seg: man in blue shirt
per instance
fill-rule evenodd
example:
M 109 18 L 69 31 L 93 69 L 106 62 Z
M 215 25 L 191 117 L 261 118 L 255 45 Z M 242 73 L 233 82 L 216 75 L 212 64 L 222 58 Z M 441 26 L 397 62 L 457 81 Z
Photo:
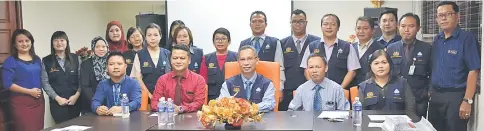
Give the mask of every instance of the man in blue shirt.
M 99 115 L 111 115 L 116 114 L 122 112 L 121 103 L 122 94 L 127 94 L 129 101 L 129 107 L 130 111 L 135 111 L 139 109 L 141 101 L 141 90 L 140 85 L 137 80 L 126 76 L 126 72 L 127 64 L 123 55 L 119 52 L 111 52 L 107 59 L 107 69 L 110 79 L 103 80 L 99 83 L 94 96 L 91 107 L 92 111 Z
M 253 103 L 257 103 L 261 112 L 267 112 L 271 111 L 275 108 L 276 102 L 274 97 L 275 93 L 274 85 L 271 80 L 261 75 L 256 73 L 256 65 L 259 60 L 257 56 L 256 49 L 249 45 L 247 45 L 240 48 L 238 52 L 238 61 L 242 74 L 234 76 L 226 80 L 222 85 L 219 98 L 234 96 L 234 94 L 236 98 L 243 98 L 248 100 Z
M 429 105 L 429 120 L 438 131 L 467 131 L 467 125 L 471 112 L 471 107 L 477 84 L 477 77 L 480 70 L 480 48 L 475 35 L 469 32 L 463 30 L 458 27 L 458 20 L 460 16 L 458 7 L 455 2 L 445 1 L 440 3 L 437 9 L 437 21 L 442 31 L 434 39 L 433 44 L 432 73 L 431 77 L 432 91 L 430 95 L 431 99 Z
M 393 43 L 401 40 L 401 35 L 400 37 L 397 33 L 397 22 L 398 18 L 397 13 L 395 10 L 388 10 L 381 13 L 381 14 L 379 18 L 380 23 L 379 23 L 382 34 L 382 36 L 378 37 L 377 38 L 377 42 L 386 47 L 391 43 Z

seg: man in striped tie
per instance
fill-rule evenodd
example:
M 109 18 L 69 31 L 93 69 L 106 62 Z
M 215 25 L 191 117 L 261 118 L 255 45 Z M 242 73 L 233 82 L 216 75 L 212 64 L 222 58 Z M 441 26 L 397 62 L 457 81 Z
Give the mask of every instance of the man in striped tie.
M 343 89 L 340 85 L 333 81 L 325 77 L 326 73 L 328 69 L 326 59 L 322 56 L 316 54 L 312 54 L 308 57 L 307 64 L 306 73 L 310 75 L 310 79 L 298 87 L 292 100 L 289 105 L 288 110 L 300 110 L 301 108 L 305 111 L 311 111 L 334 110 L 349 110 L 349 101 L 345 98 Z
M 243 98 L 248 100 L 253 103 L 257 103 L 261 112 L 268 112 L 274 110 L 276 103 L 274 96 L 275 94 L 275 90 L 274 85 L 271 80 L 261 75 L 256 73 L 256 65 L 259 60 L 256 50 L 253 46 L 248 45 L 240 48 L 238 52 L 237 60 L 239 64 L 241 70 L 241 74 L 232 77 L 225 81 L 222 85 L 219 98 L 234 96 L 237 98 Z

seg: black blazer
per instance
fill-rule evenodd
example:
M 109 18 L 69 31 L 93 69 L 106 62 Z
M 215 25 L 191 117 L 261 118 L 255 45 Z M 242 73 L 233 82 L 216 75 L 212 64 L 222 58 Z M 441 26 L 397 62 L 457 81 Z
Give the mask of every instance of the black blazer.
M 83 61 L 81 65 L 80 74 L 80 80 L 82 107 L 81 112 L 86 113 L 91 112 L 91 105 L 92 99 L 96 91 L 97 86 L 99 82 L 99 81 L 96 80 L 93 69 L 93 65 L 92 58 L 90 58 L 88 59 Z

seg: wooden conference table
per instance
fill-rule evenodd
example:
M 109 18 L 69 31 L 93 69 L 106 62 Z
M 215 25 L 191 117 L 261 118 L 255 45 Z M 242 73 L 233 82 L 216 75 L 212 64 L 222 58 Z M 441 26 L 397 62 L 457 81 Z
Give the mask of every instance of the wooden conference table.
M 368 128 L 369 119 L 367 115 L 380 115 L 403 114 L 403 111 L 379 111 L 365 110 L 363 113 L 363 122 L 361 127 L 355 127 L 353 126 L 350 118 L 342 122 L 331 122 L 326 119 L 318 119 L 317 116 L 322 112 L 287 111 L 264 113 L 264 123 L 256 124 L 258 123 L 244 123 L 241 130 L 283 130 L 318 131 L 382 131 L 382 128 Z M 129 118 L 125 118 L 108 116 L 98 116 L 91 114 L 85 115 L 48 128 L 43 130 L 48 131 L 58 128 L 63 128 L 72 125 L 88 126 L 93 128 L 87 129 L 90 131 L 142 131 L 149 130 L 147 131 L 168 130 L 207 130 L 198 121 L 197 113 L 189 113 L 177 115 L 175 119 L 175 125 L 169 126 L 157 126 L 157 117 L 148 117 L 152 112 L 133 112 Z M 215 130 L 225 130 L 223 124 L 215 126 Z

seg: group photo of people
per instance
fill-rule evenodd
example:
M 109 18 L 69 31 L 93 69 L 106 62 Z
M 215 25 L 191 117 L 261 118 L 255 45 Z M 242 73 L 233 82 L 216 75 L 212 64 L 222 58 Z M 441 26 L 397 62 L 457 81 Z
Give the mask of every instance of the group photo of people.
M 93 36 L 87 51 L 80 54 L 71 45 L 69 32 L 60 30 L 52 33 L 50 40 L 50 54 L 44 57 L 36 55 L 36 36 L 27 29 L 17 29 L 11 34 L 10 55 L 1 66 L 1 83 L 10 93 L 9 98 L 15 129 L 19 131 L 38 131 L 44 129 L 44 114 L 45 110 L 44 93 L 48 99 L 50 112 L 55 123 L 60 124 L 84 115 L 111 116 L 122 112 L 123 96 L 129 97 L 129 112 L 145 111 L 158 112 L 160 100 L 171 99 L 175 105 L 175 113 L 182 114 L 200 111 L 211 100 L 217 100 L 227 97 L 241 98 L 258 105 L 259 112 L 266 113 L 277 111 L 336 111 L 353 110 L 355 99 L 362 103 L 362 110 L 402 111 L 416 124 L 423 118 L 427 119 L 437 131 L 467 131 L 471 113 L 478 112 L 472 108 L 481 66 L 481 48 L 477 34 L 460 29 L 458 21 L 460 14 L 458 4 L 450 1 L 442 1 L 433 14 L 441 31 L 433 39 L 432 44 L 416 38 L 422 26 L 422 17 L 411 12 L 405 13 L 399 18 L 395 10 L 388 10 L 381 13 L 377 21 L 368 16 L 354 17 L 354 41 L 343 40 L 337 36 L 341 22 L 337 14 L 325 14 L 320 20 L 310 22 L 320 24 L 321 36 L 310 34 L 306 31 L 308 21 L 305 10 L 295 9 L 288 16 L 290 20 L 291 35 L 283 38 L 277 38 L 265 33 L 268 17 L 264 11 L 254 11 L 248 15 L 252 35 L 241 41 L 231 41 L 231 30 L 221 27 L 211 33 L 214 52 L 206 52 L 196 44 L 190 27 L 202 25 L 189 25 L 180 20 L 176 20 L 170 23 L 167 35 L 159 24 L 152 23 L 145 27 L 133 27 L 123 30 L 123 23 L 116 20 L 107 23 L 104 36 Z M 278 62 L 280 75 L 279 81 L 273 81 L 256 70 L 258 62 Z M 228 70 L 240 70 L 240 74 L 227 78 L 225 75 Z M 224 66 L 229 62 L 237 63 L 240 68 L 232 69 Z M 230 44 L 239 46 L 238 50 L 228 50 Z M 163 36 L 168 39 L 166 46 L 161 46 Z M 381 36 L 373 37 L 377 30 L 381 31 Z M 351 89 L 357 92 L 349 94 Z M 144 104 L 143 97 L 148 97 Z

